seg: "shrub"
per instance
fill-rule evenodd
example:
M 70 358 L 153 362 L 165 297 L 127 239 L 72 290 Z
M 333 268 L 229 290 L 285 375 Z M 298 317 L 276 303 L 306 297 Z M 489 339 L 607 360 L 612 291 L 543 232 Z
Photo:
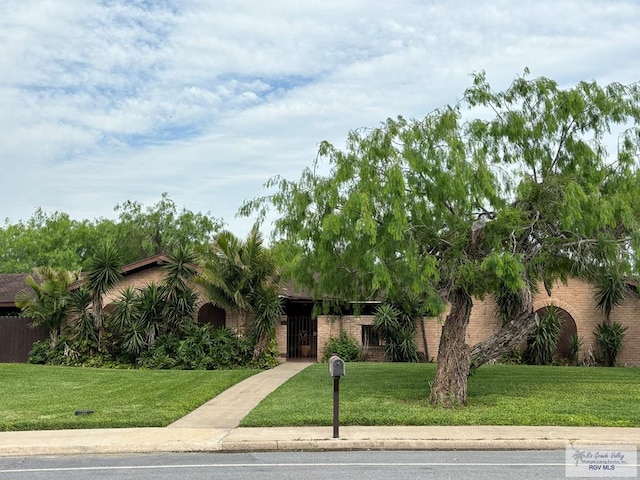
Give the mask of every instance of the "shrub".
M 563 320 L 558 309 L 553 306 L 549 306 L 544 314 L 540 316 L 538 324 L 527 340 L 527 347 L 525 352 L 525 356 L 527 363 L 537 365 L 548 365 L 552 363 L 553 355 L 563 328 Z
M 513 349 L 503 354 L 502 359 L 502 363 L 519 365 L 524 363 L 524 357 L 522 351 L 518 349 Z
M 41 341 L 38 341 L 33 344 L 28 356 L 28 363 L 35 364 L 46 364 L 47 362 L 48 354 L 51 349 L 50 346 L 50 340 L 45 340 Z
M 335 353 L 346 362 L 358 361 L 361 357 L 361 347 L 357 344 L 356 340 L 349 336 L 345 329 L 341 329 L 340 333 L 338 337 L 330 337 L 325 346 L 325 352 L 322 360 L 326 362 L 331 355 Z
M 594 332 L 594 335 L 599 348 L 602 362 L 605 366 L 610 367 L 614 366 L 617 358 L 622 349 L 627 329 L 617 322 L 603 322 L 605 323 L 598 324 Z
M 378 332 L 385 343 L 385 353 L 388 359 L 393 362 L 419 362 L 420 359 L 414 337 L 416 326 L 416 318 L 406 313 L 396 305 L 389 303 L 384 303 L 378 307 L 374 319 L 374 328 Z
M 64 366 L 89 367 L 122 368 L 130 368 L 133 366 L 130 359 L 126 357 L 115 357 L 107 353 L 99 354 L 95 354 L 94 343 L 90 341 L 79 341 L 71 339 L 67 337 L 60 337 L 57 342 L 54 348 L 51 348 L 51 344 L 49 340 L 34 343 L 28 358 L 28 363 Z
M 583 337 L 579 337 L 576 333 L 570 337 L 569 342 L 569 361 L 574 364 L 576 364 L 578 360 L 578 354 L 584 342 Z
M 234 332 L 226 328 L 214 329 L 211 325 L 194 325 L 187 327 L 181 337 L 169 334 L 158 337 L 147 352 L 143 353 L 138 360 L 138 365 L 145 368 L 158 369 L 169 369 L 173 368 L 186 370 L 221 369 L 255 366 L 262 368 L 274 365 L 272 347 L 268 348 L 258 360 L 253 361 L 253 343 L 250 338 L 237 336 Z

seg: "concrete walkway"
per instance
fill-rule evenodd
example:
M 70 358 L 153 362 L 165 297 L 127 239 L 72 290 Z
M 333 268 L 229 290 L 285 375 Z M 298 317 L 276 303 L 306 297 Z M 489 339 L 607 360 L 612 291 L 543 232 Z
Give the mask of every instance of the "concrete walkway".
M 169 428 L 185 428 L 208 429 L 214 428 L 231 429 L 237 427 L 242 419 L 268 395 L 289 379 L 310 365 L 312 363 L 292 362 L 285 362 L 274 368 L 257 374 L 231 387 L 189 414 L 170 425 Z
M 274 369 L 257 374 L 229 389 L 185 417 L 165 428 L 137 428 L 43 431 L 0 432 L 0 456 L 149 453 L 156 452 L 222 452 L 329 450 L 422 450 L 445 449 L 484 450 L 563 449 L 567 446 L 619 445 L 640 447 L 640 428 L 564 427 L 533 426 L 525 427 L 501 426 L 397 426 L 389 427 L 341 426 L 339 439 L 334 439 L 332 427 L 237 428 L 240 420 L 266 396 L 291 377 L 308 366 L 308 363 L 286 362 Z

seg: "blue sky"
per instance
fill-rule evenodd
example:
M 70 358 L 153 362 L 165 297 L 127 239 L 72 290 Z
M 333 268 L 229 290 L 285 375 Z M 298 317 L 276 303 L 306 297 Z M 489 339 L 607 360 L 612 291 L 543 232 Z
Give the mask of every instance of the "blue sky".
M 470 83 L 469 73 L 484 70 L 495 89 L 504 88 L 528 66 L 532 76 L 549 76 L 568 86 L 582 80 L 639 82 L 640 2 L 628 0 L 442 1 L 435 0 L 265 1 L 219 2 L 204 0 L 125 1 L 61 0 L 3 0 L 0 4 L 0 156 L 3 200 L 0 204 L 0 220 L 27 220 L 37 208 L 68 213 L 74 218 L 116 217 L 112 207 L 129 199 L 152 205 L 166 191 L 179 207 L 223 218 L 233 232 L 244 236 L 253 220 L 234 217 L 243 200 L 268 193 L 261 186 L 277 173 L 293 180 L 314 160 L 318 143 L 325 139 L 342 146 L 349 129 L 376 126 L 389 116 L 421 117 L 437 107 L 455 102 Z

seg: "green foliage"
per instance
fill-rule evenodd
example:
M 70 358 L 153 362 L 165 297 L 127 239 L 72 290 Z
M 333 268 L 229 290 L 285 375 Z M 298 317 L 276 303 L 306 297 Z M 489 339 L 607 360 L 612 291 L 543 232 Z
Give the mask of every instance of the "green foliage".
M 89 261 L 86 276 L 86 286 L 92 293 L 95 298 L 104 294 L 110 290 L 114 284 L 118 282 L 122 276 L 121 269 L 123 265 L 120 259 L 120 253 L 114 241 L 109 238 L 98 244 L 98 245 Z
M 117 237 L 119 244 L 123 246 L 123 257 L 127 263 L 156 254 L 173 251 L 182 246 L 188 245 L 193 247 L 206 245 L 211 241 L 214 234 L 220 229 L 222 222 L 208 214 L 194 213 L 186 209 L 178 210 L 177 206 L 167 193 L 163 193 L 160 200 L 155 204 L 145 208 L 140 202 L 129 201 L 116 205 L 114 209 L 118 214 L 119 219 Z
M 102 352 L 105 348 L 105 336 L 103 312 L 103 296 L 121 279 L 122 275 L 121 269 L 122 265 L 118 248 L 113 239 L 107 238 L 99 244 L 89 262 L 84 283 L 85 287 L 91 293 L 94 325 L 97 334 L 98 342 L 98 350 Z
M 386 302 L 380 305 L 377 309 L 374 318 L 374 327 L 385 343 L 385 353 L 387 358 L 393 362 L 419 362 L 419 357 L 416 344 L 414 339 L 417 323 L 417 317 L 405 312 L 399 305 Z
M 553 360 L 553 354 L 556 349 L 558 341 L 562 332 L 564 321 L 558 309 L 552 305 L 547 308 L 544 314 L 540 315 L 538 323 L 535 329 L 529 336 L 527 340 L 527 346 L 525 356 L 527 363 L 535 365 L 550 365 Z
M 48 355 L 51 350 L 51 345 L 50 340 L 46 340 L 42 341 L 38 341 L 33 344 L 28 356 L 28 363 L 35 364 L 46 364 L 47 362 Z
M 98 333 L 95 327 L 94 317 L 91 311 L 92 295 L 91 291 L 84 286 L 81 286 L 70 291 L 71 311 L 71 329 L 74 339 L 85 342 L 94 343 L 97 349 Z
M 627 328 L 616 322 L 604 322 L 597 325 L 594 334 L 601 356 L 601 360 L 605 367 L 614 367 L 617 357 L 622 350 Z
M 164 369 L 209 370 L 216 369 L 241 368 L 256 365 L 253 359 L 253 343 L 250 338 L 237 336 L 228 328 L 214 329 L 209 325 L 195 325 L 189 327 L 180 338 L 172 334 L 159 337 L 149 350 L 144 353 L 138 360 L 138 365 L 145 368 Z M 263 358 L 258 360 L 257 365 L 263 366 L 267 359 Z
M 180 245 L 168 255 L 170 261 L 164 268 L 166 274 L 160 292 L 164 303 L 163 314 L 163 332 L 177 332 L 186 325 L 194 321 L 198 296 L 191 286 L 191 283 L 197 274 L 196 267 L 197 257 L 191 248 L 184 245 Z
M 524 364 L 525 362 L 524 356 L 522 351 L 518 349 L 514 349 L 509 351 L 502 356 L 502 363 L 508 364 L 512 364 L 517 365 Z M 478 370 L 474 370 L 474 372 Z
M 605 315 L 607 321 L 609 321 L 611 313 L 615 307 L 622 304 L 628 292 L 628 287 L 624 278 L 619 275 L 610 272 L 606 272 L 597 278 L 596 283 L 595 298 L 597 306 Z
M 346 330 L 341 329 L 338 337 L 330 337 L 325 346 L 325 352 L 322 361 L 327 362 L 330 356 L 335 353 L 346 362 L 352 362 L 359 361 L 361 358 L 362 350 L 354 338 L 349 335 Z
M 102 219 L 91 222 L 87 220 L 80 221 L 72 220 L 66 213 L 58 212 L 48 213 L 38 208 L 30 219 L 13 224 L 5 222 L 4 226 L 0 226 L 0 251 L 4 252 L 0 260 L 0 273 L 20 273 L 32 271 L 36 267 L 48 267 L 58 270 L 78 271 L 83 267 L 88 257 L 89 249 L 102 238 L 112 235 L 115 230 L 115 224 L 111 221 Z
M 169 255 L 169 261 L 165 268 L 167 274 L 160 285 L 153 282 L 137 290 L 130 287 L 123 289 L 114 303 L 114 309 L 109 318 L 109 330 L 112 335 L 112 351 L 120 349 L 136 358 L 153 345 L 157 338 L 163 335 L 172 335 L 178 337 L 195 323 L 197 295 L 189 283 L 195 276 L 195 257 L 189 248 L 181 247 Z
M 49 331 L 52 346 L 55 346 L 63 325 L 71 311 L 71 299 L 68 288 L 78 279 L 78 273 L 54 269 L 50 267 L 41 267 L 34 270 L 34 274 L 25 278 L 28 289 L 24 289 L 18 292 L 15 299 L 16 304 L 21 310 L 23 316 L 33 318 L 32 325 L 46 327 Z
M 283 312 L 279 294 L 279 277 L 274 257 L 269 249 L 264 246 L 263 237 L 255 225 L 245 240 L 241 240 L 230 232 L 224 231 L 216 235 L 213 243 L 205 249 L 201 249 L 201 267 L 195 282 L 202 286 L 213 304 L 238 315 L 243 325 L 251 313 L 255 318 L 249 332 L 255 339 L 254 360 L 258 361 L 275 337 L 275 324 L 281 317 Z
M 637 272 L 637 250 L 640 245 L 640 196 L 638 192 L 638 152 L 640 148 L 640 84 L 599 86 L 596 82 L 582 82 L 565 89 L 549 78 L 528 78 L 528 70 L 503 91 L 493 90 L 483 71 L 472 75 L 472 84 L 459 102 L 433 111 L 421 119 L 390 118 L 375 128 L 349 131 L 343 150 L 321 141 L 315 164 L 304 170 L 296 182 L 278 176 L 266 183 L 275 193 L 246 203 L 240 211 L 265 213 L 268 206 L 276 210 L 275 235 L 300 249 L 300 259 L 295 266 L 295 279 L 319 298 L 327 297 L 352 300 L 382 298 L 400 284 L 404 290 L 427 297 L 438 291 L 446 302 L 455 290 L 465 293 L 459 299 L 496 293 L 505 288 L 512 293 L 538 283 L 549 286 L 574 274 L 589 278 L 605 264 L 610 271 Z M 464 404 L 464 380 L 450 382 L 451 372 L 463 372 L 466 359 L 461 350 L 458 357 L 451 355 L 452 369 L 439 362 L 442 374 L 437 376 L 439 398 L 451 395 Z M 515 299 L 522 302 L 512 325 L 526 325 L 532 305 L 530 295 Z M 506 349 L 519 337 L 518 328 L 496 332 Z M 440 349 L 445 350 L 459 344 L 459 339 L 444 335 Z M 627 128 L 620 135 L 617 152 L 607 150 L 619 128 Z
M 83 341 L 78 341 L 68 337 L 61 337 L 54 346 L 50 341 L 35 342 L 29 354 L 28 362 L 34 364 L 42 364 L 58 366 L 85 367 L 122 368 L 132 368 L 133 366 L 129 358 L 123 357 L 116 357 L 106 353 L 100 354 L 96 353 L 96 344 Z
M 194 213 L 186 209 L 178 210 L 175 203 L 165 192 L 158 203 L 146 208 L 138 202 L 127 201 L 114 207 L 119 216 L 118 221 L 103 219 L 73 221 L 68 214 L 61 212 L 48 213 L 38 208 L 30 219 L 13 224 L 6 221 L 0 228 L 0 251 L 4 252 L 0 260 L 0 273 L 20 273 L 32 271 L 36 267 L 42 266 L 73 271 L 87 269 L 89 259 L 95 256 L 95 247 L 107 238 L 119 245 L 122 262 L 126 264 L 155 254 L 171 251 L 179 245 L 204 245 L 210 242 L 215 232 L 220 229 L 222 222 L 208 214 Z
M 584 338 L 574 334 L 569 339 L 569 360 L 572 364 L 576 364 L 578 361 L 578 355 L 584 343 Z

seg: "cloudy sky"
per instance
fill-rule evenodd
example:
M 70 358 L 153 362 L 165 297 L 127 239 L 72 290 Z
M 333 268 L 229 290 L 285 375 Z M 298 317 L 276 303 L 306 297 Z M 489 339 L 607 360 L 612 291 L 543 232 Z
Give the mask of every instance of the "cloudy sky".
M 404 0 L 272 0 L 214 1 L 207 0 L 1 0 L 0 5 L 0 220 L 27 220 L 37 208 L 66 212 L 76 219 L 115 218 L 114 205 L 131 199 L 152 206 L 166 191 L 179 207 L 223 218 L 233 232 L 244 236 L 253 220 L 234 217 L 243 200 L 265 194 L 262 184 L 277 173 L 293 180 L 314 160 L 318 142 L 326 139 L 342 146 L 349 129 L 375 126 L 389 116 L 421 117 L 437 107 L 455 102 L 470 83 L 469 73 L 484 70 L 495 89 L 502 89 L 528 66 L 532 76 L 550 76 L 567 87 L 581 80 L 630 83 L 640 80 L 640 2 L 636 0 L 490 0 L 486 1 Z

